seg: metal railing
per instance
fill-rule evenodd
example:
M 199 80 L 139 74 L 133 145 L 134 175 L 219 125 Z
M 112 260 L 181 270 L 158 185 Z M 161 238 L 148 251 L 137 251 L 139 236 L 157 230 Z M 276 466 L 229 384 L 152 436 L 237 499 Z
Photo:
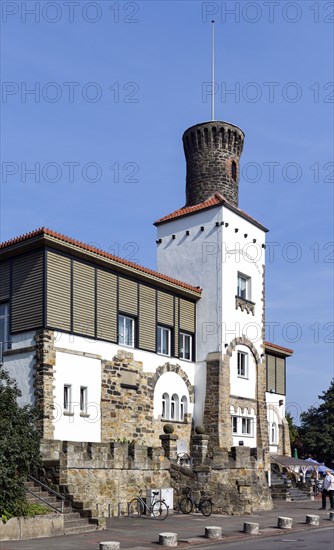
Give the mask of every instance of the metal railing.
M 45 503 L 49 506 L 57 511 L 58 513 L 64 513 L 64 510 L 65 496 L 52 489 L 46 485 L 30 475 L 28 475 L 27 478 L 45 489 L 50 493 L 54 495 L 61 500 L 61 508 L 60 512 L 57 508 L 35 493 L 29 489 L 27 489 L 27 491 L 37 498 Z

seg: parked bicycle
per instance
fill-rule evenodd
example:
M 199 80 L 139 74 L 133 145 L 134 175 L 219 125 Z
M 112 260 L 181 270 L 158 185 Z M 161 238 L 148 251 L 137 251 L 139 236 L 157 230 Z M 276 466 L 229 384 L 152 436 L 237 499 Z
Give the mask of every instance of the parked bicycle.
M 136 518 L 141 517 L 146 511 L 146 514 L 157 519 L 162 520 L 166 519 L 168 516 L 169 510 L 167 505 L 164 499 L 158 499 L 159 492 L 152 491 L 152 498 L 150 504 L 141 497 L 141 493 L 137 498 L 132 499 L 128 506 L 128 512 L 130 517 Z
M 202 496 L 197 504 L 192 494 L 192 489 L 189 487 L 184 488 L 188 496 L 182 497 L 179 503 L 179 508 L 183 514 L 187 514 L 191 513 L 195 509 L 200 512 L 205 516 L 210 516 L 212 513 L 212 502 L 210 498 Z

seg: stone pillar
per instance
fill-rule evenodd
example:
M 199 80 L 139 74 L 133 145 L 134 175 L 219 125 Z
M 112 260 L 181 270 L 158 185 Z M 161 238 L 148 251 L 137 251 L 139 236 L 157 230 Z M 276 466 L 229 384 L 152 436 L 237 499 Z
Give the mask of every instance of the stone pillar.
M 164 449 L 166 458 L 167 458 L 172 461 L 176 461 L 177 457 L 177 447 L 176 443 L 178 438 L 178 436 L 173 434 L 163 434 L 159 436 L 163 449 Z
M 191 454 L 193 462 L 193 465 L 197 465 L 204 464 L 207 457 L 208 452 L 209 436 L 204 434 L 193 434 L 192 437 L 192 452 Z
M 252 535 L 259 534 L 259 523 L 249 522 L 244 522 L 243 532 Z
M 53 415 L 54 403 L 54 369 L 56 361 L 56 354 L 54 348 L 54 335 L 53 331 L 47 330 L 40 330 L 35 334 L 36 348 L 36 359 L 34 384 L 35 392 L 35 404 L 37 409 L 42 412 L 38 425 L 41 435 L 45 439 L 53 439 L 54 435 Z
M 230 448 L 232 444 L 232 440 L 231 423 L 229 411 L 230 379 L 229 356 L 224 356 L 220 353 L 209 353 L 207 360 L 207 369 L 206 392 L 204 415 L 203 422 L 210 439 L 210 447 Z

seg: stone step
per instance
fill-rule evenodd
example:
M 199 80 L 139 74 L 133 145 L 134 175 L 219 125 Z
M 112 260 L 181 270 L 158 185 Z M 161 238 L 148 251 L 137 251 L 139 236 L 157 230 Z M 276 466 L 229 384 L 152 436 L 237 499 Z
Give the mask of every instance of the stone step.
M 86 523 L 86 525 L 81 525 L 78 527 L 73 527 L 67 528 L 67 526 L 64 530 L 64 535 L 78 534 L 87 532 L 96 531 L 97 529 L 96 525 L 92 524 Z

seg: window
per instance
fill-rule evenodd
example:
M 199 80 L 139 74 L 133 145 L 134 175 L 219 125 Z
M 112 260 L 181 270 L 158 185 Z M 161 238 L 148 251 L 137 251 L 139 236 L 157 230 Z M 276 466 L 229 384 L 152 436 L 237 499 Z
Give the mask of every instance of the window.
M 70 412 L 71 408 L 71 385 L 64 385 L 63 401 L 63 405 L 64 411 Z
M 236 416 L 232 416 L 232 433 L 237 433 L 238 431 L 238 417 Z
M 248 378 L 248 354 L 240 351 L 238 351 L 237 354 L 237 369 L 238 375 L 239 377 Z
M 242 417 L 241 419 L 242 423 L 241 422 L 242 428 L 242 434 L 245 435 L 252 435 L 253 418 Z
M 277 426 L 275 422 L 271 422 L 270 425 L 270 431 L 269 435 L 270 439 L 270 444 L 275 445 L 277 444 Z
M 124 316 L 119 314 L 118 329 L 118 343 L 125 346 L 134 347 L 134 332 L 135 322 L 133 318 Z
M 250 300 L 250 284 L 251 280 L 250 277 L 248 277 L 242 274 L 238 273 L 237 295 L 237 296 L 245 300 Z
M 170 399 L 169 394 L 165 392 L 162 396 L 161 407 L 161 418 L 164 420 L 171 420 L 183 422 L 185 421 L 185 416 L 188 412 L 188 399 L 184 394 L 181 399 L 178 394 L 174 393 Z
M 233 180 L 236 181 L 237 179 L 237 166 L 235 161 L 232 161 L 231 168 L 231 175 Z
M 9 347 L 9 340 L 10 342 L 9 333 L 9 305 L 10 304 L 6 303 L 4 304 L 0 304 L 0 354 L 2 350 L 3 351 L 6 351 Z
M 179 397 L 177 394 L 173 394 L 171 400 L 171 407 L 170 416 L 171 420 L 179 420 Z
M 162 419 L 169 419 L 169 397 L 168 393 L 164 393 L 162 397 L 162 415 L 161 413 Z
M 180 405 L 180 421 L 184 421 L 185 415 L 186 413 L 187 415 L 187 400 L 186 396 L 184 396 L 181 398 Z
M 188 334 L 180 332 L 179 345 L 179 357 L 186 360 L 191 361 L 192 359 L 192 336 Z
M 158 326 L 157 333 L 157 353 L 164 355 L 171 355 L 171 331 L 170 329 Z
M 87 387 L 80 387 L 80 412 L 83 413 L 87 414 L 88 393 L 88 391 Z

